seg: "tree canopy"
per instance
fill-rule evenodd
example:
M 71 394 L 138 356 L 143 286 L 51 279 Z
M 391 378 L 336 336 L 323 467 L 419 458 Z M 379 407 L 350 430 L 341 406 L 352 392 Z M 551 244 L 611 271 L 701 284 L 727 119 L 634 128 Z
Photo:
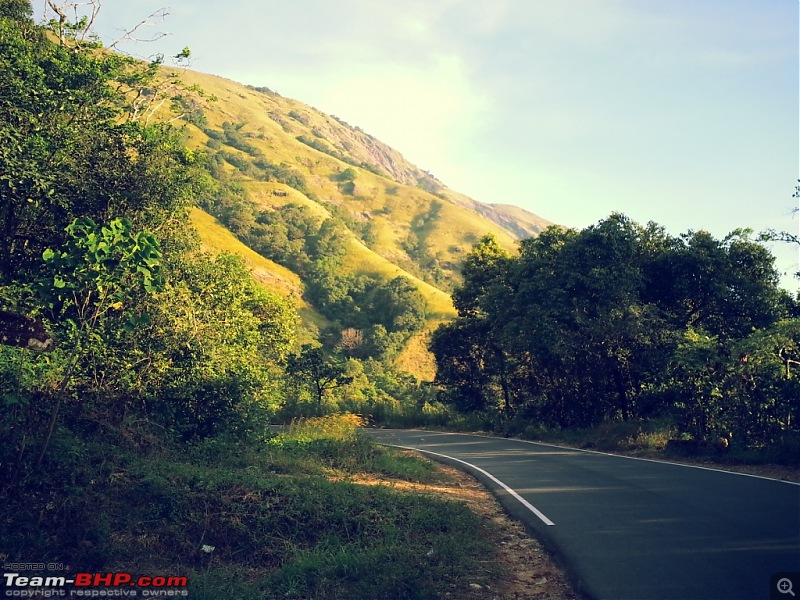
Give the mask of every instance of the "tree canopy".
M 592 426 L 606 419 L 626 419 L 673 415 L 686 434 L 701 438 L 733 432 L 755 444 L 769 444 L 790 427 L 797 428 L 796 378 L 779 374 L 781 347 L 792 352 L 800 339 L 791 337 L 797 304 L 779 285 L 772 255 L 746 231 L 736 231 L 720 241 L 703 230 L 673 238 L 653 222 L 643 227 L 618 213 L 581 231 L 552 226 L 535 239 L 523 240 L 518 256 L 509 257 L 488 237 L 477 243 L 464 262 L 464 284 L 453 293 L 459 317 L 435 331 L 430 345 L 438 364 L 437 381 L 455 406 L 469 410 L 497 410 L 556 427 Z
M 297 316 L 293 306 L 256 285 L 240 258 L 224 255 L 213 257 L 202 254 L 186 221 L 193 198 L 208 194 L 208 180 L 202 176 L 202 156 L 185 149 L 178 129 L 142 118 L 140 99 L 153 96 L 161 84 L 157 60 L 149 64 L 110 52 L 88 39 L 86 22 L 59 24 L 57 34 L 33 23 L 28 2 L 13 0 L 0 5 L 0 310 L 25 315 L 26 323 L 40 324 L 56 339 L 55 349 L 47 355 L 35 355 L 24 348 L 0 347 L 0 426 L 5 442 L 0 458 L 0 480 L 9 481 L 56 458 L 49 451 L 59 438 L 104 436 L 110 431 L 140 443 L 148 424 L 180 439 L 202 438 L 222 432 L 244 433 L 266 408 L 278 406 L 276 393 L 282 362 L 293 343 Z

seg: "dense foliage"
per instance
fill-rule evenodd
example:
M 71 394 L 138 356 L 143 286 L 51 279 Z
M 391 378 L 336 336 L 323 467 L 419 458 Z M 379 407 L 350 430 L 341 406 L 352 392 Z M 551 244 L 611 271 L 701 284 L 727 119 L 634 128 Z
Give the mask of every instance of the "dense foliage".
M 0 482 L 21 484 L 38 469 L 55 469 L 60 457 L 55 449 L 74 448 L 69 440 L 111 437 L 126 439 L 135 446 L 151 443 L 156 436 L 195 439 L 225 432 L 245 433 L 266 409 L 277 407 L 281 364 L 293 343 L 296 315 L 290 304 L 256 286 L 240 259 L 230 256 L 209 257 L 199 252 L 193 234 L 185 227 L 189 203 L 206 186 L 198 157 L 184 147 L 178 130 L 142 119 L 140 97 L 159 95 L 158 60 L 149 65 L 105 51 L 90 41 L 80 22 L 67 28 L 60 22 L 54 31 L 32 24 L 28 2 L 4 2 L 0 14 L 0 308 L 41 318 L 58 342 L 51 354 L 36 355 L 25 349 L 0 347 L 0 428 L 4 441 L 0 456 Z
M 451 403 L 466 411 L 499 411 L 522 422 L 564 428 L 593 426 L 605 420 L 670 417 L 682 434 L 699 441 L 723 438 L 739 446 L 759 448 L 777 444 L 796 445 L 800 413 L 800 375 L 794 362 L 800 349 L 800 325 L 797 302 L 779 287 L 772 256 L 745 231 L 737 231 L 719 241 L 703 230 L 673 238 L 653 223 L 643 227 L 620 215 L 613 216 L 581 231 L 551 227 L 537 238 L 523 241 L 519 255 L 511 258 L 489 236 L 476 244 L 463 266 L 464 284 L 453 294 L 459 317 L 435 331 L 431 344 L 438 366 L 438 379 Z
M 347 239 L 339 219 L 316 221 L 296 205 L 282 211 L 254 212 L 237 180 L 224 176 L 223 164 L 303 190 L 304 180 L 290 167 L 274 164 L 250 145 L 236 126 L 227 123 L 218 137 L 236 151 L 202 153 L 185 148 L 182 130 L 163 123 L 180 119 L 202 128 L 208 123 L 195 99 L 181 97 L 177 78 L 159 71 L 160 58 L 148 65 L 109 52 L 91 40 L 90 19 L 59 19 L 46 26 L 34 25 L 28 0 L 0 1 L 0 334 L 7 318 L 45 330 L 56 340 L 55 349 L 45 354 L 26 347 L 0 345 L 0 559 L 4 562 L 64 563 L 68 569 L 186 575 L 193 598 L 276 598 L 435 597 L 468 575 L 473 582 L 476 558 L 490 552 L 485 529 L 463 506 L 389 488 L 357 486 L 348 480 L 365 473 L 415 481 L 438 481 L 431 464 L 376 446 L 355 433 L 364 420 L 352 416 L 315 420 L 275 437 L 268 420 L 349 409 L 368 414 L 397 407 L 408 389 L 422 400 L 428 392 L 384 363 L 424 321 L 424 301 L 406 278 L 384 279 L 343 273 Z M 333 324 L 325 346 L 295 343 L 298 315 L 293 305 L 255 282 L 241 257 L 201 253 L 188 219 L 193 202 L 209 207 L 256 249 L 307 276 L 309 294 Z M 70 4 L 76 10 L 98 10 L 99 2 Z
M 236 161 L 263 177 L 303 188 L 303 181 L 289 168 L 269 162 L 228 123 L 220 135 L 243 155 L 208 155 L 185 148 L 181 130 L 162 123 L 179 117 L 200 127 L 206 122 L 193 100 L 181 98 L 176 78 L 159 73 L 159 59 L 148 65 L 104 50 L 90 39 L 87 20 L 59 20 L 46 27 L 33 25 L 28 0 L 0 2 L 0 317 L 35 323 L 57 340 L 51 353 L 0 344 L 0 558 L 4 562 L 64 562 L 76 569 L 188 575 L 191 596 L 253 598 L 433 597 L 457 576 L 469 572 L 477 553 L 486 550 L 476 520 L 462 507 L 384 488 L 372 490 L 342 480 L 367 471 L 410 479 L 437 478 L 428 464 L 381 449 L 354 434 L 362 419 L 321 420 L 312 444 L 290 432 L 268 446 L 270 420 L 349 409 L 367 413 L 394 405 L 410 383 L 367 355 L 384 357 L 424 321 L 424 302 L 408 281 L 341 275 L 346 249 L 342 226 L 334 218 L 318 223 L 301 208 L 255 214 L 236 180 L 221 175 L 220 161 Z M 198 201 L 213 208 L 240 235 L 260 251 L 308 276 L 310 294 L 341 331 L 324 351 L 315 343 L 296 348 L 297 311 L 291 303 L 256 283 L 241 257 L 202 253 L 189 223 L 188 207 Z M 329 423 L 346 424 L 347 439 L 336 438 Z M 431 551 L 437 555 L 419 566 L 418 555 Z
M 204 197 L 203 207 L 219 219 L 247 245 L 260 254 L 300 274 L 305 282 L 304 296 L 332 323 L 323 341 L 329 350 L 337 349 L 349 356 L 357 358 L 372 358 L 389 361 L 395 357 L 412 334 L 422 329 L 425 323 L 425 302 L 420 293 L 407 278 L 400 276 L 389 280 L 375 275 L 349 273 L 345 267 L 351 237 L 347 227 L 338 216 L 317 219 L 304 205 L 290 203 L 273 210 L 258 209 L 243 188 L 218 172 L 216 193 Z M 347 334 L 353 331 L 357 332 L 356 338 Z
M 393 370 L 390 363 L 412 334 L 424 328 L 425 302 L 407 277 L 379 278 L 346 269 L 354 230 L 368 243 L 369 228 L 357 231 L 333 205 L 325 219 L 294 203 L 266 211 L 250 202 L 241 179 L 281 182 L 309 195 L 304 178 L 289 165 L 274 163 L 243 135 L 241 123 L 212 129 L 194 99 L 181 97 L 177 80 L 159 73 L 160 58 L 148 65 L 104 50 L 88 36 L 87 21 L 35 26 L 27 0 L 0 1 L 0 313 L 36 318 L 58 341 L 53 352 L 38 354 L 27 348 L 0 346 L 0 550 L 3 561 L 65 560 L 88 570 L 179 568 L 193 577 L 200 597 L 370 597 L 390 590 L 388 597 L 427 597 L 446 587 L 443 578 L 467 569 L 467 554 L 486 550 L 466 510 L 391 490 L 374 490 L 343 481 L 360 471 L 402 477 L 425 466 L 365 442 L 351 430 L 364 420 L 314 420 L 324 434 L 295 431 L 273 438 L 268 420 L 348 410 L 379 421 L 419 415 L 435 419 L 447 413 L 432 388 Z M 777 288 L 771 257 L 741 231 L 719 242 L 702 231 L 673 239 L 655 226 L 643 228 L 616 216 L 582 232 L 552 228 L 512 258 L 488 237 L 475 247 L 464 267 L 464 285 L 453 295 L 460 316 L 432 336 L 441 383 L 451 404 L 466 412 L 479 411 L 563 427 L 667 414 L 686 433 L 700 439 L 723 435 L 751 448 L 789 440 L 798 423 L 797 345 L 800 338 L 797 304 Z M 330 324 L 312 344 L 296 341 L 298 315 L 290 302 L 257 285 L 239 256 L 203 254 L 188 223 L 188 206 L 204 206 L 254 250 L 304 276 L 306 297 Z M 404 250 L 432 271 L 438 264 L 428 244 L 443 205 L 434 203 L 414 219 Z M 180 130 L 163 122 L 179 118 L 206 131 L 209 152 L 187 150 Z M 346 439 L 331 439 L 330 423 L 349 422 Z M 359 171 L 348 168 L 338 174 L 339 184 L 353 186 Z
M 35 26 L 28 1 L 2 3 L 0 34 L 0 310 L 40 319 L 58 343 L 55 352 L 41 356 L 20 348 L 0 347 L 0 425 L 5 441 L 0 460 L 3 482 L 18 482 L 42 469 L 55 469 L 62 449 L 72 447 L 75 439 L 122 438 L 133 447 L 263 431 L 266 419 L 331 411 L 343 406 L 371 413 L 396 405 L 410 379 L 398 377 L 387 364 L 424 323 L 425 303 L 410 281 L 347 273 L 344 268 L 350 236 L 340 217 L 318 219 L 302 206 L 290 203 L 280 210 L 257 210 L 242 186 L 221 165 L 234 155 L 262 179 L 274 180 L 303 189 L 303 181 L 291 167 L 272 163 L 241 134 L 241 124 L 224 123 L 221 131 L 206 128 L 211 138 L 229 147 L 228 154 L 187 150 L 181 130 L 165 123 L 179 118 L 205 126 L 204 112 L 197 105 L 198 90 L 182 97 L 179 78 L 159 72 L 160 56 L 149 65 L 102 49 L 87 28 L 91 19 Z M 307 296 L 331 323 L 322 336 L 324 353 L 316 345 L 295 348 L 296 311 L 287 299 L 279 298 L 254 282 L 241 259 L 228 255 L 210 256 L 199 251 L 194 232 L 186 226 L 189 206 L 195 202 L 211 211 L 253 248 L 304 276 Z M 311 355 L 340 370 L 334 394 L 306 393 L 308 381 L 289 370 Z

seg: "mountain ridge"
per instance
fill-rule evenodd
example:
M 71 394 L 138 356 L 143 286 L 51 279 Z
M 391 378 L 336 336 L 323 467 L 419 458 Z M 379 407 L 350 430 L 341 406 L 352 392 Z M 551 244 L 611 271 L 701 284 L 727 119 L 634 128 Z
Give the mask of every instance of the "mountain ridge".
M 293 298 L 307 328 L 333 337 L 348 326 L 325 318 L 304 296 L 308 272 L 291 258 L 256 261 L 252 253 L 263 254 L 263 240 L 285 229 L 280 220 L 300 214 L 317 229 L 324 223 L 336 221 L 345 257 L 337 276 L 349 278 L 367 277 L 387 281 L 402 276 L 423 296 L 426 307 L 426 326 L 407 340 L 397 360 L 427 380 L 433 377 L 433 366 L 424 346 L 429 331 L 456 315 L 448 293 L 460 282 L 460 264 L 475 242 L 487 234 L 494 236 L 500 245 L 513 253 L 520 239 L 536 235 L 551 223 L 524 209 L 502 204 L 485 204 L 452 190 L 429 173 L 406 160 L 400 152 L 358 128 L 294 99 L 286 98 L 266 88 L 253 88 L 219 76 L 190 70 L 164 69 L 166 75 L 181 78 L 183 88 L 177 107 L 188 147 L 207 156 L 216 185 L 214 196 L 200 201 L 200 206 L 206 213 L 194 212 L 193 221 L 207 250 L 230 251 L 245 256 L 259 282 Z M 297 253 L 304 240 L 283 241 Z M 237 244 L 220 234 L 223 227 L 237 238 Z
M 185 76 L 207 82 L 214 80 L 270 98 L 279 103 L 285 103 L 284 110 L 271 110 L 268 116 L 301 143 L 308 140 L 304 133 L 313 133 L 311 139 L 324 148 L 326 141 L 330 146 L 327 152 L 319 147 L 312 148 L 336 158 L 349 165 L 375 170 L 400 184 L 420 187 L 433 194 L 442 194 L 452 201 L 489 219 L 519 239 L 537 234 L 552 222 L 524 208 L 510 204 L 480 201 L 451 189 L 433 175 L 407 160 L 402 153 L 356 126 L 350 124 L 334 115 L 327 114 L 298 100 L 282 96 L 266 87 L 257 87 L 239 83 L 234 80 L 217 75 L 190 70 L 174 70 Z M 235 117 L 231 111 L 228 116 Z

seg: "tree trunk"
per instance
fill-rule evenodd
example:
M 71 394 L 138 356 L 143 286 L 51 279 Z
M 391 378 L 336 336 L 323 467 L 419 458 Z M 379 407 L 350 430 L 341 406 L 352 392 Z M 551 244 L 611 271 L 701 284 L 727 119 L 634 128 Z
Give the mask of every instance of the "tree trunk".
M 621 411 L 623 420 L 626 423 L 630 417 L 630 410 L 628 394 L 628 389 L 625 384 L 621 368 L 618 363 L 614 369 L 614 379 L 617 391 L 619 407 Z

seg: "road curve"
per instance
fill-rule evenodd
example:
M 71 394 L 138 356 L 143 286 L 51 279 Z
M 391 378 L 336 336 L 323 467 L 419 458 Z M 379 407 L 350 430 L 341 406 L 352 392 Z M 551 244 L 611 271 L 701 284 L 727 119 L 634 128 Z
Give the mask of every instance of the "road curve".
M 776 597 L 770 581 L 774 573 L 800 571 L 800 485 L 752 476 L 502 438 L 412 430 L 367 430 L 379 443 L 416 449 L 473 473 L 496 494 L 507 510 L 533 532 L 562 562 L 579 593 L 596 600 L 751 600 Z

